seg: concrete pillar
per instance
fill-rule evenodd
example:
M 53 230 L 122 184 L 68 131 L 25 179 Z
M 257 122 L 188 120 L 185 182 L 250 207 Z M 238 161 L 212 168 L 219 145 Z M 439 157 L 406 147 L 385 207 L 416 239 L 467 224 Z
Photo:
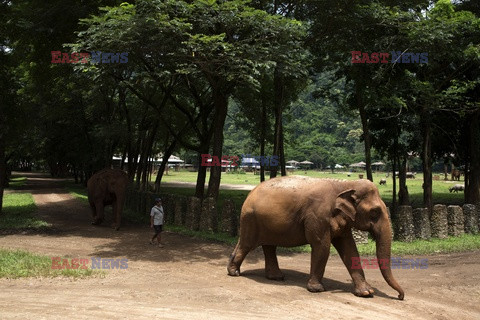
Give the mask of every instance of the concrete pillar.
M 433 206 L 432 215 L 430 221 L 431 221 L 431 225 L 432 237 L 441 238 L 446 238 L 448 235 L 448 228 L 447 209 L 445 205 L 438 204 Z
M 426 208 L 417 208 L 413 210 L 413 221 L 415 237 L 418 239 L 422 239 L 427 240 L 431 238 L 431 232 L 429 216 L 428 209 Z
M 399 206 L 397 210 L 397 223 L 395 236 L 397 240 L 408 242 L 414 241 L 415 237 L 413 222 L 413 214 L 411 206 Z
M 201 202 L 199 198 L 195 197 L 189 197 L 187 201 L 187 206 L 185 222 L 186 226 L 188 229 L 197 231 L 199 228 L 199 219 L 201 207 Z
M 447 214 L 448 230 L 448 234 L 451 236 L 458 236 L 464 234 L 464 219 L 462 207 L 454 205 L 447 207 Z
M 366 231 L 361 231 L 357 229 L 353 228 L 352 229 L 352 234 L 354 239 L 357 244 L 362 243 L 367 243 L 368 241 L 368 232 Z
M 477 212 L 476 206 L 472 204 L 464 204 L 463 208 L 464 218 L 464 222 L 465 232 L 468 233 L 472 233 L 474 234 L 479 232 L 479 227 L 477 221 L 478 221 Z

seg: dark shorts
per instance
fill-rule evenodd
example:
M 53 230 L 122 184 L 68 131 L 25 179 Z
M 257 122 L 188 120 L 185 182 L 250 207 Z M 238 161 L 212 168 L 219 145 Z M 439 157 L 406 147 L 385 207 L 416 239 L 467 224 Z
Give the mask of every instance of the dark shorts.
M 158 234 L 162 232 L 163 226 L 164 225 L 154 225 L 155 234 Z

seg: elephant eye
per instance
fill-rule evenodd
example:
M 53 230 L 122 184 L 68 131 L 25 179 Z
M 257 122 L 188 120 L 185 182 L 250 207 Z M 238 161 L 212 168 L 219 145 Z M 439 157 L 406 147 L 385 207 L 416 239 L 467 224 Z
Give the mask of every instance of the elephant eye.
M 378 207 L 371 209 L 371 219 L 375 221 L 378 220 L 378 219 L 381 215 L 381 209 Z

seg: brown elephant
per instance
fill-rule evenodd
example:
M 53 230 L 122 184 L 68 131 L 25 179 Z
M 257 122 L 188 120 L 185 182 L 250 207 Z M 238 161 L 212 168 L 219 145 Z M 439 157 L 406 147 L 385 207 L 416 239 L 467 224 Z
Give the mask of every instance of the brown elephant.
M 461 174 L 462 174 L 460 170 L 455 169 L 453 170 L 452 171 L 452 178 L 453 182 L 455 180 L 460 181 Z
M 127 174 L 124 171 L 116 169 L 110 169 L 106 168 L 96 173 L 87 181 L 88 198 L 92 213 L 93 220 L 92 224 L 97 225 L 102 223 L 104 218 L 104 207 L 107 205 L 112 205 L 113 211 L 113 215 L 115 220 L 112 226 L 117 230 L 119 230 L 121 221 L 121 216 L 125 199 L 126 191 L 128 180 Z
M 393 276 L 390 265 L 391 247 L 391 228 L 386 206 L 380 197 L 377 187 L 368 180 L 356 180 L 344 181 L 293 176 L 270 179 L 262 183 L 250 192 L 243 205 L 240 218 L 240 233 L 238 242 L 230 258 L 227 268 L 229 275 L 236 276 L 240 275 L 240 267 L 246 255 L 252 250 L 261 245 L 265 256 L 265 274 L 268 279 L 283 280 L 284 276 L 279 268 L 276 253 L 276 246 L 290 247 L 311 244 L 311 269 L 307 289 L 312 292 L 325 291 L 321 283 L 332 243 L 336 248 L 354 282 L 354 294 L 358 296 L 371 296 L 375 291 L 366 281 L 362 268 L 352 268 L 353 258 L 358 260 L 359 254 L 351 232 L 352 227 L 365 231 L 369 231 L 376 240 L 376 257 L 386 262 L 381 272 L 387 283 L 399 293 L 398 298 L 403 301 L 404 292 Z

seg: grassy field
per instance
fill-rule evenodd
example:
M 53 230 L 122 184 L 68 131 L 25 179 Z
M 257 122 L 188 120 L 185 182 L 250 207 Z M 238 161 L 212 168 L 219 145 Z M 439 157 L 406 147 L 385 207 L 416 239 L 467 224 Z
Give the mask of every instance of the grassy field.
M 25 184 L 26 180 L 27 180 L 26 177 L 18 176 L 12 176 L 12 177 L 9 182 L 9 186 L 8 189 L 17 189 L 21 187 Z
M 49 277 L 64 276 L 77 278 L 95 275 L 103 275 L 104 272 L 88 269 L 60 269 L 62 270 L 52 269 L 52 261 L 51 257 L 29 253 L 30 252 L 19 250 L 10 250 L 0 249 L 0 278 L 40 277 Z
M 49 227 L 48 223 L 38 218 L 34 213 L 36 209 L 32 194 L 28 193 L 8 193 L 4 195 L 3 204 L 2 215 L 0 215 L 0 229 L 18 229 L 33 228 L 37 229 L 42 228 Z

